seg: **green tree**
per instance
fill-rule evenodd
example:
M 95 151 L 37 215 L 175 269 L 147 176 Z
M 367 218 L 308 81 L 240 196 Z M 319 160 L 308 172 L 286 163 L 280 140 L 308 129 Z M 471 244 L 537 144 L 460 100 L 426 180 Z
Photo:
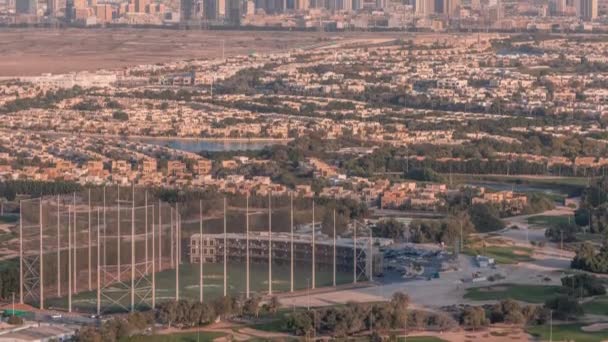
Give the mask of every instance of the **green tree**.
M 568 296 L 559 296 L 546 301 L 544 307 L 548 309 L 553 311 L 554 317 L 558 319 L 572 319 L 583 315 L 584 313 L 583 309 L 576 299 Z
M 469 214 L 471 221 L 475 227 L 477 232 L 489 232 L 498 230 L 503 229 L 505 225 L 503 221 L 499 218 L 499 214 L 495 208 L 487 204 L 478 203 L 471 206 L 469 210 Z
M 472 330 L 478 330 L 485 327 L 489 325 L 489 321 L 486 317 L 485 310 L 481 307 L 468 306 L 463 312 L 461 316 L 461 324 L 466 328 Z

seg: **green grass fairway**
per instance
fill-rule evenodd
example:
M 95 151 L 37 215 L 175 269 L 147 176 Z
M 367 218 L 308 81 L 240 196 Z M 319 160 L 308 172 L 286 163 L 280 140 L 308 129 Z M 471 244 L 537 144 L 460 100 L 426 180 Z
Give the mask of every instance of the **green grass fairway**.
M 436 337 L 430 336 L 413 336 L 411 337 L 407 337 L 407 342 L 447 342 L 444 340 Z M 404 337 L 400 337 L 399 339 L 398 337 L 398 341 L 405 341 Z
M 531 256 L 532 252 L 532 248 L 522 247 L 516 247 L 512 246 L 508 247 L 500 246 L 488 246 L 486 247 L 477 247 L 473 248 L 469 247 L 465 248 L 464 252 L 469 255 L 482 255 L 494 258 L 496 263 L 501 264 L 515 264 L 521 262 L 526 262 L 535 260 Z
M 537 285 L 500 284 L 490 286 L 467 289 L 464 298 L 469 300 L 480 301 L 511 299 L 517 300 L 530 303 L 542 303 L 549 299 L 554 297 L 561 291 L 561 286 Z
M 585 313 L 599 315 L 608 315 L 608 294 L 603 296 L 597 297 L 590 301 L 584 303 L 583 308 Z
M 180 299 L 199 299 L 199 264 L 181 264 L 180 269 Z M 212 300 L 223 295 L 223 264 L 204 264 L 204 295 L 206 300 Z M 228 274 L 228 291 L 230 295 L 237 296 L 245 294 L 246 284 L 246 263 L 232 263 L 227 266 Z M 156 274 L 156 294 L 157 302 L 175 299 L 175 270 L 166 270 Z M 266 264 L 250 264 L 250 288 L 252 293 L 266 294 L 268 289 L 268 268 Z M 273 292 L 284 292 L 289 291 L 290 270 L 288 265 L 273 265 Z M 111 301 L 102 299 L 102 307 L 107 311 L 123 311 L 130 306 L 130 292 L 123 287 L 117 285 L 111 287 L 112 292 L 107 293 L 115 299 L 120 298 L 123 308 L 118 307 L 108 307 Z M 79 311 L 92 312 L 96 307 L 96 291 L 86 291 L 73 296 L 73 308 Z M 310 264 L 296 264 L 294 272 L 294 288 L 302 290 L 307 288 L 312 271 Z M 332 282 L 332 272 L 330 268 L 317 266 L 316 273 L 316 287 L 331 286 Z M 45 300 L 47 307 L 67 308 L 67 297 L 62 298 L 49 298 Z M 352 283 L 352 272 L 346 271 L 337 271 L 336 280 L 338 284 Z
M 578 187 L 578 188 L 586 186 L 589 180 L 585 177 L 559 177 L 549 176 L 545 177 L 539 176 L 515 175 L 498 175 L 476 174 L 457 174 L 455 173 L 451 175 L 454 183 L 461 183 L 475 181 L 489 181 L 507 183 L 511 183 L 531 185 L 539 186 L 542 185 L 555 186 Z M 449 174 L 442 174 L 446 176 Z
M 608 331 L 598 332 L 585 332 L 581 330 L 582 324 L 565 324 L 561 325 L 553 325 L 552 341 L 565 341 L 588 342 L 599 342 L 608 339 Z M 538 338 L 542 341 L 548 341 L 550 336 L 550 329 L 548 325 L 541 326 L 533 326 L 526 328 L 527 332 Z
M 565 224 L 569 223 L 574 222 L 573 216 L 568 215 L 556 216 L 539 215 L 535 216 L 527 217 L 527 221 L 529 224 L 545 226 L 552 226 L 563 223 Z
M 178 333 L 166 335 L 138 336 L 136 336 L 122 340 L 120 342 L 209 342 L 215 339 L 226 335 L 218 332 L 189 332 L 187 333 Z

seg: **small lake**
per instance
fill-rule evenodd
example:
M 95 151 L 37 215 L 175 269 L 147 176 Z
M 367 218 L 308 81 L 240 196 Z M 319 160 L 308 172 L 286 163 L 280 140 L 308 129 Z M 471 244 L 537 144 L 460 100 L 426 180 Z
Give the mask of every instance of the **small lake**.
M 234 151 L 261 150 L 266 147 L 276 144 L 283 144 L 283 141 L 251 141 L 229 140 L 222 141 L 218 140 L 205 140 L 183 139 L 169 139 L 143 138 L 139 140 L 145 143 L 168 147 L 171 148 L 188 152 L 197 153 L 203 151 L 211 152 Z

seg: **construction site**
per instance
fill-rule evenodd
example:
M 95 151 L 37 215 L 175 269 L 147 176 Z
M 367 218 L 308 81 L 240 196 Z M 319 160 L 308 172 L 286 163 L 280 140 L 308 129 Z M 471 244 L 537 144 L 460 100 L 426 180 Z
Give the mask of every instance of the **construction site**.
M 314 200 L 293 195 L 281 196 L 218 195 L 176 199 L 135 187 L 94 187 L 70 194 L 21 200 L 17 245 L 11 247 L 19 251 L 19 286 L 18 301 L 42 309 L 101 314 L 149 309 L 161 301 L 179 299 L 211 300 L 220 296 L 262 296 L 362 282 L 373 280 L 374 274 L 382 272 L 382 257 L 370 236 L 370 231 L 357 221 L 340 219 L 340 214 L 326 206 L 315 205 Z

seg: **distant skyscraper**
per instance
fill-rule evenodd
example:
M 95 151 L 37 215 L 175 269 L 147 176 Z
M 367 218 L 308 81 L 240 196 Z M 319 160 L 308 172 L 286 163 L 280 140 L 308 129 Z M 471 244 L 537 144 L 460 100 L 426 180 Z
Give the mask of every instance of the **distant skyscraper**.
M 300 10 L 307 10 L 310 8 L 310 4 L 309 0 L 296 0 L 297 2 L 297 9 Z
M 75 12 L 74 4 L 74 0 L 66 0 L 66 6 L 65 15 L 65 19 L 69 22 L 73 20 L 74 20 L 74 10 Z
M 17 14 L 23 14 L 36 15 L 37 11 L 37 1 L 35 0 L 16 0 L 15 5 L 15 10 Z
M 426 17 L 434 13 L 435 13 L 435 0 L 416 0 L 415 5 L 415 11 L 417 15 Z
M 444 4 L 443 13 L 447 15 L 449 17 L 453 17 L 458 16 L 458 12 L 460 8 L 460 0 L 444 0 Z
M 253 3 L 253 0 L 244 1 L 240 0 L 226 0 L 226 4 L 227 16 L 229 23 L 236 26 L 240 25 L 242 12 L 243 13 L 248 10 L 250 3 Z
M 217 2 L 216 6 L 217 10 L 217 14 L 218 18 L 225 18 L 227 13 L 226 4 L 226 0 L 216 0 Z
M 203 12 L 205 19 L 216 19 L 217 17 L 217 1 L 215 0 L 204 0 L 203 3 L 204 7 Z
M 59 12 L 59 0 L 47 0 L 47 12 L 50 17 L 56 17 L 58 12 Z
M 566 11 L 567 4 L 566 0 L 553 0 L 549 3 L 549 7 L 552 15 L 563 15 Z
M 148 4 L 148 0 L 135 0 L 135 12 L 139 13 L 143 13 L 146 11 L 146 7 Z
M 197 0 L 180 0 L 180 21 L 188 21 L 201 19 L 201 13 L 203 10 L 203 5 Z
M 245 14 L 247 15 L 251 15 L 255 14 L 255 2 L 252 0 L 247 0 L 246 3 Z
M 576 9 L 576 13 L 578 17 L 586 21 L 591 21 L 597 18 L 598 12 L 598 0 L 575 0 Z

